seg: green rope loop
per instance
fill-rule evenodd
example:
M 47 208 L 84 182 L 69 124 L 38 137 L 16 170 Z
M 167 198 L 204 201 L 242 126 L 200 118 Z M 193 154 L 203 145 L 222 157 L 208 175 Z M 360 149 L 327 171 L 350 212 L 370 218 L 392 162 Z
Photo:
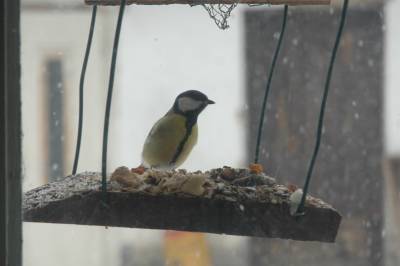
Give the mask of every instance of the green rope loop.
M 266 87 L 262 105 L 259 122 L 258 129 L 256 144 L 256 148 L 255 152 L 254 163 L 258 163 L 259 159 L 260 146 L 261 142 L 262 132 L 264 120 L 266 105 L 271 85 L 273 75 L 276 63 L 278 57 L 282 42 L 286 26 L 287 17 L 288 9 L 288 5 L 284 5 L 284 11 L 281 29 L 278 42 L 273 57 Z
M 81 142 L 82 137 L 83 119 L 83 115 L 84 93 L 84 84 L 87 66 L 88 61 L 92 42 L 95 25 L 97 10 L 97 5 L 94 5 L 92 10 L 91 21 L 88 38 L 82 67 L 81 71 L 79 87 L 79 111 L 77 140 L 74 160 L 72 174 L 75 175 L 77 171 L 78 164 L 80 152 Z
M 327 98 L 330 86 L 330 83 L 336 56 L 340 41 L 345 22 L 348 6 L 348 0 L 344 0 L 340 21 L 339 28 L 336 37 L 330 60 L 329 66 L 325 83 L 324 90 L 319 116 L 318 122 L 316 142 L 312 156 L 309 166 L 303 190 L 303 194 L 299 206 L 297 210 L 296 215 L 303 215 L 306 196 L 308 191 L 310 181 L 320 146 L 322 135 L 323 123 Z
M 106 194 L 107 188 L 107 149 L 108 139 L 109 125 L 111 106 L 114 80 L 116 64 L 116 60 L 117 56 L 119 40 L 120 35 L 123 16 L 126 4 L 126 0 L 121 0 L 121 3 L 119 11 L 116 29 L 113 46 L 111 63 L 110 72 L 110 77 L 109 82 L 104 121 L 103 135 L 102 164 L 102 191 L 105 196 L 105 202 L 107 202 L 107 198 Z

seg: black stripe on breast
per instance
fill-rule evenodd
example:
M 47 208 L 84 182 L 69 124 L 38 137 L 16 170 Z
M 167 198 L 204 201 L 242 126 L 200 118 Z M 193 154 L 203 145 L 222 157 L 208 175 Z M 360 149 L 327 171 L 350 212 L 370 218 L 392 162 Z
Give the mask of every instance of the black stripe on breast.
M 181 154 L 185 145 L 191 134 L 193 127 L 196 123 L 197 121 L 197 117 L 187 117 L 186 125 L 186 133 L 184 137 L 179 144 L 171 161 L 170 160 L 170 164 L 175 164 L 177 160 Z

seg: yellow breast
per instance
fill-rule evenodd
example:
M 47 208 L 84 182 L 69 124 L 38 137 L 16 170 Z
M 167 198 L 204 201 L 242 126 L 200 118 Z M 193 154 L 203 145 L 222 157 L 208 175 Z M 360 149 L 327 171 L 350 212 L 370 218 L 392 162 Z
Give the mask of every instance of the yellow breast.
M 149 167 L 165 169 L 171 169 L 176 168 L 182 164 L 186 160 L 192 149 L 197 142 L 198 132 L 197 123 L 192 127 L 192 131 L 173 165 L 171 162 L 187 132 L 186 125 L 186 120 L 184 116 L 177 114 L 169 114 L 163 117 L 154 125 L 146 139 L 143 149 L 142 156 L 144 166 Z

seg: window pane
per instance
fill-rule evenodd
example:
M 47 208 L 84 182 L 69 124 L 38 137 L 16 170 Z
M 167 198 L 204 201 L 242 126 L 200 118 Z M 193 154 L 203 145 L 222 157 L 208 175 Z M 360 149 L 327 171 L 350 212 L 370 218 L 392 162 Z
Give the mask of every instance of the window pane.
M 325 200 L 339 210 L 343 217 L 336 244 L 169 231 L 38 223 L 24 223 L 24 265 L 44 265 L 121 265 L 321 265 L 321 258 L 328 265 L 399 265 L 400 232 L 399 167 L 400 150 L 398 146 L 399 117 L 397 69 L 399 40 L 396 33 L 398 1 L 388 2 L 387 13 L 379 1 L 355 1 L 350 8 L 334 71 L 326 112 L 322 144 L 311 184 L 310 194 Z M 239 6 L 232 12 L 227 31 L 218 29 L 203 7 L 179 5 L 163 6 L 132 6 L 126 8 L 122 29 L 114 87 L 109 138 L 108 172 L 123 165 L 133 168 L 140 164 L 143 144 L 152 125 L 169 110 L 178 94 L 189 89 L 200 90 L 217 103 L 208 107 L 199 117 L 199 141 L 182 167 L 191 171 L 221 167 L 225 165 L 244 168 L 253 160 L 259 115 L 271 60 L 281 25 L 283 7 L 259 7 Z M 90 23 L 91 7 L 78 0 L 69 1 L 23 0 L 22 5 L 22 89 L 24 192 L 71 174 L 77 132 L 79 76 Z M 315 141 L 315 133 L 325 77 L 340 14 L 340 5 L 311 7 L 290 7 L 287 27 L 272 83 L 267 109 L 260 159 L 267 174 L 276 178 L 278 183 L 302 186 Z M 101 150 L 104 114 L 112 46 L 118 7 L 99 6 L 95 32 L 86 76 L 83 137 L 78 172 L 101 170 Z M 222 222 L 231 222 L 221 217 Z

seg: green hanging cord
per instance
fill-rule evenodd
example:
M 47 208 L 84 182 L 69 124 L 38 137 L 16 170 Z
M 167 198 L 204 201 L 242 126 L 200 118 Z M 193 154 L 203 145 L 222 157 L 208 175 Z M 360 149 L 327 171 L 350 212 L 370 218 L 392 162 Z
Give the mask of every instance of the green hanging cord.
M 304 209 L 305 201 L 308 190 L 309 184 L 312 174 L 314 166 L 318 153 L 321 141 L 322 135 L 323 122 L 328 93 L 329 91 L 331 78 L 335 60 L 341 37 L 345 22 L 348 6 L 348 0 L 344 0 L 340 21 L 339 28 L 336 37 L 330 60 L 329 66 L 325 83 L 323 96 L 320 111 L 318 123 L 317 132 L 316 142 L 311 160 L 309 166 L 304 186 L 303 191 L 302 197 L 298 208 L 296 214 L 299 216 L 304 214 Z
M 104 202 L 107 202 L 107 193 L 106 195 L 107 187 L 107 156 L 108 132 L 109 130 L 109 122 L 111 107 L 114 79 L 116 63 L 116 59 L 118 50 L 119 39 L 121 28 L 122 21 L 126 3 L 126 0 L 121 0 L 121 3 L 119 11 L 116 29 L 113 47 L 110 71 L 110 76 L 108 90 L 105 113 L 103 133 L 102 161 L 102 191 L 105 196 Z
M 80 152 L 82 133 L 83 123 L 83 119 L 84 87 L 84 83 L 89 55 L 90 53 L 93 36 L 96 18 L 97 10 L 97 5 L 94 5 L 92 9 L 91 23 L 90 26 L 88 39 L 82 67 L 81 71 L 79 87 L 79 109 L 78 128 L 77 141 L 76 145 L 75 156 L 73 166 L 72 175 L 76 175 L 78 164 Z
M 273 57 L 266 87 L 261 110 L 259 122 L 258 129 L 256 144 L 256 148 L 254 160 L 254 163 L 258 163 L 259 159 L 259 155 L 261 139 L 265 113 L 266 105 L 270 89 L 272 79 L 276 63 L 278 57 L 282 42 L 286 26 L 287 17 L 288 9 L 288 5 L 284 5 L 284 11 L 282 25 L 277 46 L 274 54 Z

